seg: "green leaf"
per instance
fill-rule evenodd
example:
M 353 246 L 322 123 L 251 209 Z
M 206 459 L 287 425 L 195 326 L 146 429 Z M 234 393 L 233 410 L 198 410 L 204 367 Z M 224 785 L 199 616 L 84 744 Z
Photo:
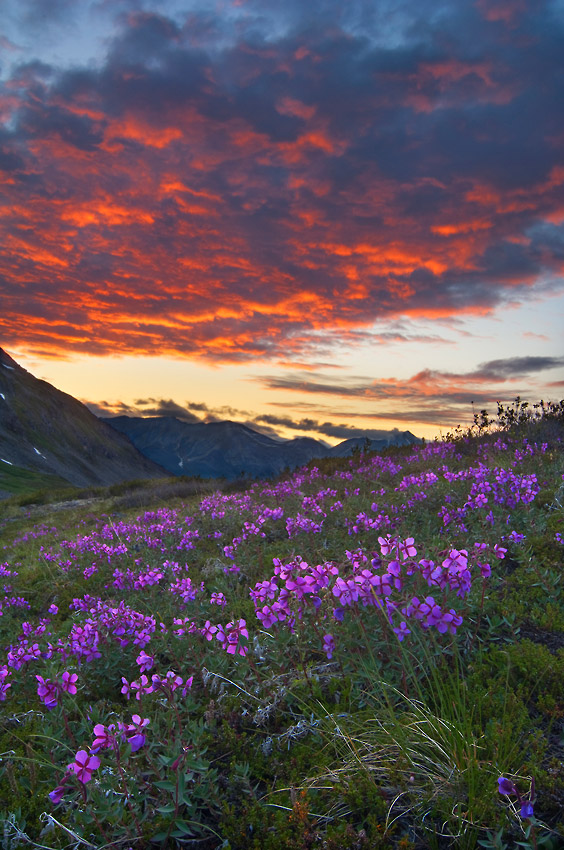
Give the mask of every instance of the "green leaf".
M 161 807 L 157 807 L 157 811 L 162 814 L 164 815 L 173 813 L 175 810 L 175 805 L 173 804 L 168 804 Z
M 156 781 L 158 782 L 153 783 L 155 787 L 157 787 L 163 790 L 175 793 L 176 791 L 176 784 L 166 780 Z
M 205 772 L 209 767 L 209 762 L 205 760 L 194 758 L 196 759 L 186 759 L 185 763 L 186 767 L 196 772 Z
M 179 773 L 178 776 L 177 786 L 178 790 L 178 797 L 183 798 L 185 791 L 186 780 L 184 773 Z
M 185 821 L 177 820 L 174 824 L 179 833 L 173 833 L 174 837 L 179 837 L 183 835 L 191 836 L 195 834 L 193 831 Z
M 153 835 L 151 839 L 153 842 L 157 842 L 161 843 L 165 841 L 168 837 L 168 833 L 166 832 L 160 832 L 154 835 Z

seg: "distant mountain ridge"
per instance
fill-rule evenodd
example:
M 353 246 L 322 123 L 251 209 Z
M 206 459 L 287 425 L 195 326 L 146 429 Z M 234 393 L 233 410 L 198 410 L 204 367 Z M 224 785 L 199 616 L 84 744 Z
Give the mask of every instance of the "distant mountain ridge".
M 329 447 L 320 441 L 307 437 L 300 437 L 286 441 L 275 440 L 240 423 L 229 421 L 202 423 L 187 423 L 173 416 L 145 417 L 118 416 L 102 420 L 129 438 L 139 451 L 172 474 L 232 479 L 241 477 L 266 478 L 278 475 L 287 468 L 292 469 L 304 465 L 315 458 L 345 457 L 360 449 L 380 451 L 390 446 L 410 445 L 421 441 L 410 432 L 390 431 L 384 439 L 372 440 L 360 437 L 348 439 L 334 447 Z
M 384 432 L 383 439 L 371 440 L 360 437 L 347 440 L 332 448 L 310 437 L 299 437 L 287 441 L 274 439 L 243 424 L 229 421 L 188 423 L 171 416 L 98 418 L 81 402 L 30 374 L 0 348 L 0 498 L 25 489 L 66 485 L 87 486 L 107 485 L 135 479 L 162 478 L 168 474 L 231 479 L 241 478 L 268 478 L 303 465 L 316 458 L 349 456 L 356 449 L 382 450 L 392 445 L 409 445 L 420 441 L 408 431 Z
M 30 374 L 0 348 L 0 497 L 10 495 L 9 482 L 30 473 L 43 475 L 45 482 L 83 486 L 106 485 L 139 478 L 163 478 L 166 472 L 139 452 L 124 435 L 119 433 L 95 416 L 78 400 Z

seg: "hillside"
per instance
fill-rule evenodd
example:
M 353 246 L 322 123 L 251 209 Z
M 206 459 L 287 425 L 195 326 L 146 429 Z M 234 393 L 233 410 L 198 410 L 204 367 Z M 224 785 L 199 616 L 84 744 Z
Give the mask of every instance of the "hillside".
M 46 382 L 36 378 L 20 366 L 4 351 L 0 348 L 0 498 L 27 486 L 59 486 L 66 483 L 79 486 L 111 484 L 131 479 L 162 477 L 165 473 L 162 469 L 139 453 L 127 439 L 96 417 L 80 402 Z

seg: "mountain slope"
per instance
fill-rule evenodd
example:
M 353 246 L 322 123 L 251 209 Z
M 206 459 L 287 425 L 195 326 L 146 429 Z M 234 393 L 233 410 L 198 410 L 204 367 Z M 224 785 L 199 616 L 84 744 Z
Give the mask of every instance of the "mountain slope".
M 77 486 L 104 485 L 137 478 L 159 478 L 167 473 L 141 454 L 127 439 L 92 414 L 83 404 L 44 381 L 33 377 L 0 348 L 0 491 L 5 494 L 14 491 L 10 481 L 16 468 L 44 476 L 47 482 L 51 475 Z
M 238 477 L 267 478 L 278 474 L 287 468 L 292 469 L 303 465 L 315 458 L 332 457 L 344 457 L 359 449 L 381 450 L 390 445 L 408 445 L 419 441 L 409 432 L 389 432 L 389 439 L 373 440 L 358 438 L 347 440 L 332 449 L 312 438 L 303 437 L 281 442 L 253 430 L 242 424 L 229 421 L 202 423 L 186 423 L 174 417 L 137 417 L 119 416 L 103 420 L 128 437 L 138 450 L 173 474 L 233 479 Z

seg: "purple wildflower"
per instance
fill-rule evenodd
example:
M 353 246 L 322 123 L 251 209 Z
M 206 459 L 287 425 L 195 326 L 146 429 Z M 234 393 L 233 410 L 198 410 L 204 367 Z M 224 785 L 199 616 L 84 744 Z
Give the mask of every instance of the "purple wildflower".
M 332 657 L 335 647 L 334 637 L 330 634 L 326 634 L 323 638 L 323 649 L 329 661 Z
M 62 673 L 62 679 L 61 686 L 62 690 L 69 693 L 73 695 L 77 693 L 77 689 L 76 684 L 78 677 L 76 673 L 70 673 L 66 671 Z
M 214 635 L 218 630 L 218 626 L 213 626 L 208 619 L 205 624 L 201 631 L 203 636 L 209 641 L 211 641 Z
M 79 750 L 75 756 L 75 761 L 68 765 L 69 770 L 75 773 L 79 781 L 84 784 L 91 780 L 93 771 L 99 767 L 100 763 L 100 759 L 94 755 L 90 755 L 84 750 Z
M 114 748 L 116 744 L 115 727 L 113 724 L 107 727 L 102 724 L 96 724 L 93 730 L 96 737 L 95 738 L 92 745 L 92 750 L 96 750 L 102 748 Z
M 42 703 L 46 706 L 48 710 L 51 710 L 57 706 L 58 702 L 58 688 L 56 684 L 49 679 L 44 679 L 41 675 L 36 675 L 39 684 L 37 690 L 38 696 Z
M 510 780 L 504 777 L 498 777 L 498 790 L 500 794 L 509 795 L 516 795 L 518 792 L 516 787 L 514 783 Z
M 523 819 L 527 819 L 533 817 L 534 812 L 533 807 L 535 792 L 534 778 L 531 782 L 531 788 L 529 797 L 525 799 L 514 782 L 504 777 L 498 777 L 498 791 L 502 794 L 516 797 L 520 807 L 520 815 Z
M 144 650 L 141 650 L 140 654 L 137 656 L 136 661 L 140 669 L 140 673 L 144 673 L 148 671 L 153 667 L 154 661 L 154 657 L 146 654 Z
M 63 782 L 50 792 L 48 795 L 52 803 L 56 805 L 60 802 L 65 792 L 65 788 L 64 785 L 65 779 L 63 779 Z
M 142 719 L 137 713 L 132 716 L 132 723 L 128 725 L 126 730 L 129 734 L 127 739 L 131 747 L 132 752 L 135 752 L 141 748 L 145 743 L 146 737 L 143 731 L 150 722 L 149 718 Z

